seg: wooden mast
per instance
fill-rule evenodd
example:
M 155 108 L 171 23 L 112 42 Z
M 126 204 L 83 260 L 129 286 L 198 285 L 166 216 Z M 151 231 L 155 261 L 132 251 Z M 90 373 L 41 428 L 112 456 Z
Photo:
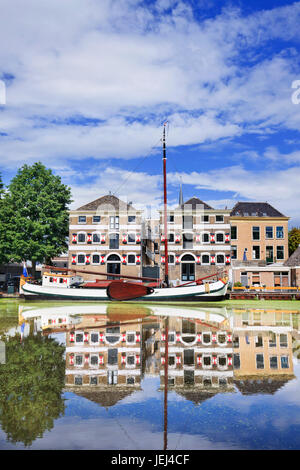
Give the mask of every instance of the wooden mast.
M 163 168 L 164 190 L 164 226 L 165 248 L 165 281 L 167 288 L 169 285 L 168 264 L 168 238 L 167 217 L 167 189 L 166 168 L 166 150 L 165 131 L 166 123 L 164 123 L 163 132 Z

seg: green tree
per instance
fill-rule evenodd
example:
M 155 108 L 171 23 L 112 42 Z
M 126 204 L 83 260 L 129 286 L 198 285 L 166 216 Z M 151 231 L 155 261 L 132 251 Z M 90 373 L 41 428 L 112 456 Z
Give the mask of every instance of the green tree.
M 289 256 L 291 256 L 298 247 L 300 244 L 300 228 L 293 227 L 289 232 L 288 237 L 289 252 Z
M 2 430 L 6 433 L 8 441 L 14 443 L 21 442 L 26 446 L 30 446 L 35 439 L 41 438 L 46 430 L 50 431 L 53 427 L 55 420 L 64 414 L 65 406 L 62 394 L 65 381 L 65 371 L 64 346 L 57 343 L 54 339 L 45 337 L 40 334 L 36 335 L 32 334 L 20 341 L 20 335 L 1 339 L 5 341 L 6 351 L 6 363 L 0 366 L 0 422 Z
M 60 177 L 55 175 L 41 163 L 37 162 L 31 166 L 25 165 L 19 169 L 18 173 L 11 181 L 0 205 L 0 252 L 4 253 L 7 260 L 19 262 L 26 260 L 31 260 L 33 274 L 35 274 L 36 262 L 49 262 L 51 258 L 65 252 L 67 248 L 68 224 L 68 206 L 71 201 L 71 189 L 62 183 Z

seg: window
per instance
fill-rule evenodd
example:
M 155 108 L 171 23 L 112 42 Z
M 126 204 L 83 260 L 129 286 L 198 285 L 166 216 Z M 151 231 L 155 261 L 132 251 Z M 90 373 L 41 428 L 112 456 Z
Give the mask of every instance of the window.
M 119 216 L 110 216 L 110 228 L 113 229 L 119 229 Z
M 98 254 L 93 254 L 92 257 L 92 264 L 100 264 L 100 255 Z
M 277 369 L 278 367 L 278 363 L 277 356 L 270 356 L 270 368 L 273 369 Z
M 95 216 L 93 216 L 93 223 L 100 223 L 101 219 L 101 217 L 97 215 Z
M 269 337 L 269 347 L 276 347 L 276 334 L 274 332 L 270 332 Z
M 79 366 L 83 365 L 83 356 L 81 355 L 76 355 L 75 358 L 75 363 L 78 367 Z
M 223 254 L 217 254 L 216 259 L 216 264 L 224 264 L 225 262 L 225 258 Z
M 90 360 L 90 364 L 94 366 L 97 366 L 99 361 L 98 360 L 98 355 L 91 355 Z
M 217 233 L 216 236 L 216 241 L 217 243 L 221 243 L 224 242 L 224 234 L 222 233 Z
M 252 249 L 252 259 L 260 259 L 260 246 L 253 246 Z
M 99 341 L 99 334 L 97 333 L 91 333 L 91 337 L 90 340 L 92 344 L 98 343 Z
M 187 233 L 183 234 L 183 249 L 193 249 L 193 234 L 191 233 Z
M 83 333 L 77 333 L 75 337 L 75 342 L 78 343 L 83 343 Z
M 211 358 L 211 356 L 203 356 L 202 361 L 203 366 L 206 367 L 211 367 L 212 363 Z
M 119 249 L 119 234 L 117 233 L 112 233 L 114 234 L 109 234 L 109 248 L 112 249 Z
M 227 365 L 227 361 L 226 356 L 219 356 L 218 359 L 218 365 L 221 367 L 226 367 Z
M 211 342 L 211 333 L 209 332 L 205 332 L 207 333 L 203 333 L 202 338 L 203 345 L 204 344 L 210 344 Z
M 240 369 L 240 354 L 236 353 L 234 354 L 233 355 L 233 368 L 236 369 Z
M 171 255 L 168 255 L 168 264 L 175 264 L 175 256 L 173 254 L 169 254 Z
M 168 362 L 169 366 L 174 366 L 176 365 L 175 360 L 175 356 L 173 355 L 171 356 L 169 356 L 169 358 Z
M 273 255 L 273 246 L 266 246 L 266 262 L 269 263 L 273 263 L 274 260 Z
M 110 385 L 116 385 L 118 382 L 118 371 L 116 370 L 108 370 L 107 377 L 107 383 Z
M 83 254 L 78 254 L 77 259 L 77 264 L 85 264 L 85 255 Z
M 222 215 L 216 215 L 216 222 L 219 223 L 223 223 L 224 221 L 224 216 Z
M 266 229 L 266 239 L 272 239 L 273 237 L 273 227 L 271 226 L 267 226 Z
M 78 223 L 86 223 L 86 216 L 78 216 Z
M 239 336 L 235 335 L 233 337 L 233 348 L 238 348 L 239 346 Z
M 253 226 L 252 229 L 252 239 L 255 240 L 260 240 L 260 227 L 257 226 Z
M 168 242 L 170 243 L 174 243 L 175 239 L 174 233 L 169 233 L 168 236 Z
M 128 355 L 127 358 L 127 364 L 130 365 L 135 365 L 135 356 L 133 355 Z
M 74 380 L 74 384 L 79 386 L 82 385 L 83 381 L 82 383 L 82 376 L 75 376 Z
M 209 234 L 207 233 L 203 233 L 202 236 L 202 243 L 209 243 Z
M 127 333 L 126 340 L 127 343 L 135 343 L 135 334 L 133 333 Z
M 276 252 L 277 260 L 283 260 L 284 258 L 284 246 L 277 246 L 276 248 Z
M 78 243 L 85 243 L 86 239 L 86 234 L 84 233 L 79 233 L 78 236 Z
M 280 347 L 287 347 L 288 345 L 287 335 L 285 334 L 280 334 Z
M 187 365 L 194 365 L 194 350 L 192 349 L 185 349 L 184 352 L 184 364 Z
M 135 264 L 136 260 L 135 255 L 133 254 L 129 254 L 128 257 L 128 264 Z
M 205 223 L 209 223 L 209 215 L 202 215 L 201 218 L 201 222 Z
M 128 233 L 127 239 L 128 243 L 135 244 L 136 240 L 136 236 L 135 233 Z
M 136 220 L 136 216 L 134 215 L 129 215 L 128 218 L 128 224 L 135 224 Z
M 202 257 L 202 264 L 208 264 L 210 263 L 210 259 L 208 254 L 203 254 Z
M 287 369 L 289 366 L 289 360 L 288 356 L 281 356 L 281 368 L 283 369 Z
M 259 369 L 264 369 L 264 358 L 263 354 L 257 354 L 256 357 L 256 368 Z
M 167 215 L 167 222 L 170 223 L 174 223 L 174 214 L 171 214 Z
M 95 243 L 100 243 L 100 234 L 98 233 L 94 233 L 92 236 L 92 242 Z
M 114 365 L 118 364 L 118 349 L 108 349 L 108 364 L 110 365 Z
M 276 238 L 281 239 L 285 238 L 284 237 L 284 230 L 283 226 L 277 226 L 276 229 Z
M 233 259 L 237 259 L 237 246 L 233 245 L 231 247 L 231 258 Z
M 237 226 L 231 226 L 231 238 L 232 240 L 236 240 L 237 238 Z
M 263 345 L 263 339 L 261 335 L 260 335 L 256 337 L 255 340 L 255 346 L 258 347 L 262 347 Z
M 91 376 L 90 379 L 90 385 L 96 385 L 98 384 L 98 380 L 97 376 Z
M 193 227 L 193 216 L 189 216 L 185 215 L 184 217 L 183 215 L 183 229 L 192 229 Z

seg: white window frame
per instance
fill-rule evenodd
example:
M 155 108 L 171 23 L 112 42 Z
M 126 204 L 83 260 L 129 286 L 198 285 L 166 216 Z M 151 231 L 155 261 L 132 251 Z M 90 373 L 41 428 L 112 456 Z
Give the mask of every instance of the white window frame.
M 202 368 L 205 369 L 212 369 L 213 365 L 212 354 L 207 353 L 203 353 L 202 356 Z M 204 362 L 204 358 L 205 358 L 208 357 L 210 358 L 210 365 L 205 365 Z
M 225 265 L 226 260 L 225 255 L 225 254 L 221 252 L 217 252 L 215 255 L 215 264 L 218 265 Z M 217 261 L 217 257 L 218 255 L 222 255 L 224 259 L 224 262 L 222 263 L 218 263 Z
M 202 231 L 204 232 L 201 232 L 201 244 L 210 244 L 210 232 L 206 231 Z M 205 234 L 208 235 L 208 241 L 204 241 L 203 238 L 203 237 Z
M 100 265 L 101 263 L 101 257 L 100 253 L 96 252 L 93 252 L 91 255 L 91 264 L 94 265 Z M 97 263 L 93 262 L 93 256 L 95 255 L 99 256 L 99 262 Z
M 96 231 L 91 234 L 92 236 L 92 244 L 99 245 L 101 244 L 101 232 Z M 94 235 L 98 235 L 99 237 L 99 242 L 94 242 L 93 239 Z
M 77 265 L 85 265 L 85 261 L 86 253 L 80 252 L 81 253 L 77 253 L 77 257 L 76 262 Z M 82 263 L 81 264 L 78 260 L 79 255 L 83 255 L 84 257 L 84 262 Z
M 218 223 L 224 223 L 224 215 L 222 214 L 216 214 L 215 217 L 215 222 Z M 217 217 L 222 217 L 222 221 L 217 221 Z
M 215 243 L 218 244 L 224 244 L 225 242 L 225 232 L 223 231 L 219 231 L 215 232 Z M 223 240 L 221 241 L 217 241 L 217 236 L 218 234 L 222 234 L 223 236 Z
M 210 253 L 208 252 L 204 252 L 206 253 L 201 253 L 201 265 L 207 266 L 210 265 L 211 260 Z M 206 255 L 210 258 L 209 259 L 208 263 L 204 263 L 203 260 L 203 256 Z
M 136 253 L 130 252 L 128 252 L 127 255 L 127 265 L 131 266 L 136 265 Z M 135 261 L 132 263 L 128 261 L 129 259 L 129 255 L 133 256 L 135 257 Z
M 86 224 L 87 216 L 85 215 L 78 215 L 78 219 L 76 220 L 78 220 L 78 224 Z M 80 218 L 81 217 L 85 217 L 85 221 L 83 222 L 79 220 Z
M 78 244 L 82 244 L 82 245 L 87 243 L 87 233 L 82 231 L 81 231 L 77 233 L 77 242 Z M 79 235 L 83 235 L 82 234 L 84 235 L 84 239 L 83 243 L 82 241 L 79 241 Z
M 132 245 L 136 244 L 136 233 L 134 232 L 128 232 L 127 237 L 127 243 Z M 134 241 L 129 241 L 129 236 L 134 236 Z
M 211 345 L 212 343 L 212 335 L 211 331 L 203 331 L 202 334 L 202 344 L 205 345 Z M 210 342 L 207 342 L 209 343 L 203 341 L 204 337 L 204 335 L 206 335 L 207 333 L 210 337 Z

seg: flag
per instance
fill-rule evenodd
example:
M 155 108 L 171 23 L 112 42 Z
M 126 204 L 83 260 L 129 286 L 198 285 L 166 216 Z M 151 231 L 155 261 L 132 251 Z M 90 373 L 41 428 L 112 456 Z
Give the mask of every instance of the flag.
M 25 260 L 23 263 L 23 276 L 26 277 L 28 276 L 26 265 Z

